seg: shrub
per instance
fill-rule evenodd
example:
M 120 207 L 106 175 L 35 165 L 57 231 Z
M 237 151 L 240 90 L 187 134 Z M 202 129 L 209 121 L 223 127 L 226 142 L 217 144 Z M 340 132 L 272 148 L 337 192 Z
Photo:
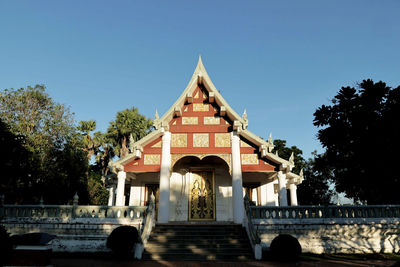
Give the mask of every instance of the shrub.
M 3 256 L 0 257 L 0 266 L 6 265 L 7 261 L 8 261 L 12 254 L 12 250 L 13 248 L 12 243 L 10 237 L 5 228 L 3 225 L 0 225 L 0 252 Z
M 270 252 L 272 257 L 277 260 L 286 261 L 294 261 L 298 260 L 299 257 L 302 249 L 300 244 L 296 238 L 290 235 L 285 234 L 281 234 L 276 237 L 275 237 L 271 243 L 270 248 Z
M 107 239 L 107 247 L 111 249 L 113 252 L 119 256 L 126 257 L 133 257 L 133 250 L 135 243 L 139 243 L 139 236 L 138 232 L 136 228 L 131 226 L 120 226 L 112 231 L 112 232 Z

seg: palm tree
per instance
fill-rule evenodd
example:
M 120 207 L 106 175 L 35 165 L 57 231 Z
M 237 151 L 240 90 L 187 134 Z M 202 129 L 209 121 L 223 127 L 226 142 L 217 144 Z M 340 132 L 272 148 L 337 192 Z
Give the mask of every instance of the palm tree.
M 129 152 L 129 138 L 131 134 L 134 140 L 140 139 L 146 135 L 153 130 L 153 126 L 152 120 L 147 118 L 139 113 L 137 108 L 133 107 L 130 109 L 126 109 L 117 113 L 116 120 L 111 122 L 109 127 L 107 131 L 107 135 L 113 145 L 115 154 L 119 156 L 120 158 L 124 158 Z

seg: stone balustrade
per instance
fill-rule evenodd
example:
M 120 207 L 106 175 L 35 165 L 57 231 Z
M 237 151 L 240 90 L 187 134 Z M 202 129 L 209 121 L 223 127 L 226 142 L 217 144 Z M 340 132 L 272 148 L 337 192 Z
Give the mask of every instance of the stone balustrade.
M 290 206 L 286 207 L 258 206 L 250 206 L 251 220 L 261 241 L 260 243 L 262 247 L 268 249 L 272 240 L 277 236 L 281 234 L 286 234 L 291 235 L 298 239 L 302 247 L 302 252 L 313 253 L 399 253 L 400 249 L 400 205 L 347 205 L 343 206 Z
M 15 218 L 61 218 L 65 219 L 82 218 L 97 218 L 120 219 L 127 219 L 134 220 L 143 219 L 147 207 L 143 206 L 97 206 L 75 205 L 5 205 L 0 207 L 0 219 Z
M 262 206 L 251 206 L 251 215 L 253 219 L 271 219 L 275 220 L 286 219 L 313 219 L 336 218 L 344 218 L 348 219 L 355 218 L 400 218 L 400 205 L 357 205 L 335 206 L 290 206 L 284 207 Z

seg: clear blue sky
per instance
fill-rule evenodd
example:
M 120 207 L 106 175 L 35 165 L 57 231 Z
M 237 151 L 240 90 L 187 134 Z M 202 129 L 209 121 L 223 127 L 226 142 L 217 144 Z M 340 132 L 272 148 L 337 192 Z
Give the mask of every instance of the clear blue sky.
M 1 0 L 0 8 L 0 89 L 25 87 L 29 85 L 45 84 L 51 96 L 57 101 L 69 105 L 77 121 L 93 119 L 97 121 L 99 129 L 104 131 L 118 111 L 134 106 L 143 114 L 153 118 L 155 109 L 161 114 L 167 111 L 186 86 L 193 72 L 200 53 L 211 79 L 231 106 L 241 115 L 246 107 L 250 124 L 249 129 L 265 139 L 271 131 L 274 138 L 286 139 L 289 145 L 295 145 L 302 149 L 307 158 L 314 149 L 322 150 L 316 138 L 317 129 L 312 125 L 313 113 L 317 107 L 328 102 L 343 85 L 353 86 L 364 79 L 384 80 L 392 87 L 400 85 L 400 1 L 156 1 L 11 1 Z

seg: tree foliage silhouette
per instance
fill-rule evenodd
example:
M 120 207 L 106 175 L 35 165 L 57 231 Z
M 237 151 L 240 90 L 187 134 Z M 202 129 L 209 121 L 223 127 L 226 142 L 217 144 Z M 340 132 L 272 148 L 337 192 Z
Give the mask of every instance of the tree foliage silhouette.
M 369 204 L 381 204 L 400 203 L 398 192 L 400 185 L 400 177 L 397 167 L 400 148 L 400 86 L 393 89 L 381 81 L 376 83 L 369 79 L 359 84 L 357 89 L 352 87 L 343 87 L 331 101 L 331 105 L 321 105 L 314 114 L 314 125 L 321 128 L 318 132 L 318 138 L 326 151 L 321 157 L 321 165 L 330 171 L 331 178 L 335 183 L 337 192 L 345 192 L 347 196 L 359 201 L 363 201 Z

